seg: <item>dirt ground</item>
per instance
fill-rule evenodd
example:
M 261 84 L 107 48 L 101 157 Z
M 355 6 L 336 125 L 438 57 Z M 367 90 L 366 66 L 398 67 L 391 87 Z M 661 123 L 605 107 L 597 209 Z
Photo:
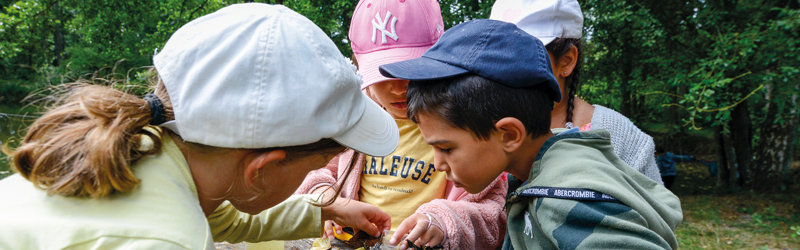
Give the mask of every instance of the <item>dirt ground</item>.
M 216 242 L 215 245 L 217 250 L 245 250 L 245 243 L 232 244 L 227 242 Z

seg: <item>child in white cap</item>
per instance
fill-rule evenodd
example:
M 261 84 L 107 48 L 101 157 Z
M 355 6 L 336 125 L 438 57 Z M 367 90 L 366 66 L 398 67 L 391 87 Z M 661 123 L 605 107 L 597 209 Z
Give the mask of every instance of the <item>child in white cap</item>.
M 501 245 L 506 219 L 502 211 L 505 189 L 503 177 L 497 177 L 484 191 L 474 194 L 469 194 L 446 179 L 444 172 L 438 171 L 434 165 L 434 151 L 424 140 L 418 126 L 406 117 L 406 92 L 408 80 L 383 77 L 377 69 L 380 65 L 419 57 L 437 41 L 444 31 L 440 8 L 435 0 L 361 0 L 357 6 L 353 15 L 349 36 L 364 82 L 361 87 L 394 118 L 400 133 L 400 142 L 397 150 L 386 156 L 366 154 L 360 157 L 354 167 L 358 175 L 343 176 L 354 152 L 348 151 L 332 161 L 326 168 L 311 172 L 298 191 L 302 193 L 334 192 L 329 187 L 343 181 L 342 197 L 354 199 L 350 204 L 371 204 L 390 214 L 392 219 L 392 229 L 396 230 L 389 242 L 403 249 L 409 248 L 408 241 L 418 246 L 432 246 L 441 245 L 449 249 L 495 249 Z M 327 235 L 332 235 L 332 230 L 341 230 L 340 226 L 325 222 Z
M 361 209 L 342 209 L 346 201 L 309 195 L 291 196 L 309 171 L 322 167 L 333 157 L 347 148 L 373 155 L 387 155 L 395 149 L 398 139 L 397 129 L 392 119 L 360 91 L 358 78 L 353 68 L 323 31 L 307 19 L 285 7 L 260 4 L 242 4 L 227 7 L 191 22 L 177 30 L 154 60 L 157 73 L 155 91 L 143 99 L 105 86 L 78 84 L 70 86 L 56 105 L 31 125 L 21 145 L 10 153 L 16 174 L 0 181 L 0 249 L 215 249 L 213 241 L 259 241 L 315 237 L 320 235 L 323 221 L 333 220 L 341 224 L 358 227 L 374 236 L 390 226 L 390 215 L 372 207 L 347 204 Z
M 578 127 L 596 129 L 607 129 L 611 134 L 611 141 L 614 146 L 614 152 L 625 162 L 636 170 L 657 182 L 663 184 L 659 170 L 654 157 L 655 147 L 653 139 L 638 128 L 627 118 L 615 111 L 599 105 L 591 105 L 575 95 L 579 85 L 583 49 L 581 39 L 583 24 L 583 16 L 579 3 L 575 0 L 499 0 L 493 5 L 490 18 L 516 24 L 521 29 L 542 41 L 545 45 L 551 60 L 554 75 L 558 81 L 564 102 L 556 103 L 552 112 L 551 128 L 567 128 Z

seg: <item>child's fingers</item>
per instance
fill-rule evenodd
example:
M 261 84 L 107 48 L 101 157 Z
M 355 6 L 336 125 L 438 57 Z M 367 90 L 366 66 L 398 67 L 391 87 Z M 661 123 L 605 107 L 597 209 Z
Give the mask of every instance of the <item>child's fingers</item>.
M 414 242 L 414 244 L 418 246 L 423 246 L 425 242 L 427 244 L 427 240 L 419 238 L 427 231 L 428 225 L 429 222 L 425 221 L 417 221 L 415 220 L 417 223 L 408 235 L 406 239 L 407 240 L 413 242 Z M 422 241 L 419 240 L 426 240 L 421 244 L 423 245 L 418 244 Z M 402 248 L 400 249 L 406 249 L 404 248 L 400 247 Z
M 427 231 L 421 235 L 414 243 L 417 246 L 425 246 L 430 244 L 428 244 L 429 242 L 431 237 L 429 232 Z
M 341 234 L 343 233 L 342 228 L 343 230 L 343 227 L 335 223 L 333 223 L 334 227 L 334 230 L 335 228 L 337 234 Z
M 334 238 L 333 229 L 333 222 L 329 220 L 327 221 L 325 221 L 323 235 L 323 237 L 327 237 L 328 239 L 332 239 Z
M 446 236 L 446 232 L 444 232 L 442 227 L 439 224 L 438 220 L 432 217 L 428 217 L 433 221 L 430 222 L 432 226 L 429 226 L 427 231 L 425 232 L 424 236 L 428 238 L 427 245 L 431 247 L 436 246 L 442 244 Z
M 342 230 L 343 227 L 334 222 L 329 220 L 330 221 L 326 221 L 324 226 L 323 237 L 325 237 L 331 240 L 336 237 L 335 236 L 334 231 L 335 229 L 335 233 L 340 235 L 343 233 Z
M 362 220 L 357 223 L 356 228 L 358 228 L 370 235 L 375 236 L 381 235 L 380 234 L 380 230 L 373 224 L 366 220 Z
M 426 235 L 430 234 L 430 237 L 427 243 L 427 246 L 432 247 L 437 246 L 443 243 L 444 237 L 444 232 L 443 232 L 437 228 L 434 230 L 435 227 L 431 227 L 426 233 Z
M 433 247 L 441 244 L 444 238 L 444 233 L 437 227 L 429 227 L 414 243 L 415 245 L 420 246 L 424 246 Z
M 367 233 L 373 236 L 379 237 L 384 230 L 391 229 L 391 216 L 387 213 L 375 207 L 373 213 L 368 216 L 370 229 L 375 229 L 374 232 L 367 231 Z
M 387 231 L 391 230 L 392 223 L 391 221 L 391 217 L 387 212 L 386 216 L 386 220 L 384 221 L 383 222 L 383 230 L 387 230 Z
M 372 205 L 365 203 L 356 201 L 352 201 L 346 204 L 348 205 L 340 204 L 337 206 L 346 207 L 348 208 L 337 209 L 338 214 L 336 215 L 335 219 L 336 225 L 346 226 L 363 231 L 370 235 L 378 237 L 383 230 L 391 227 L 391 216 L 387 213 Z
M 416 214 L 415 214 L 403 220 L 396 230 L 391 240 L 390 239 L 390 244 L 394 245 L 398 245 L 398 243 L 403 243 L 402 239 L 410 230 L 414 228 L 417 223 Z
M 374 225 L 376 231 L 373 233 L 367 232 L 371 235 L 378 237 L 382 234 L 384 230 L 391 230 L 391 216 L 387 213 L 380 209 L 374 206 L 370 205 L 372 212 L 367 214 L 367 218 L 369 218 L 370 225 Z
M 385 212 L 372 205 L 364 203 L 358 203 L 360 209 L 358 215 L 354 219 L 353 223 L 353 227 L 361 230 L 370 235 L 378 237 L 381 233 L 384 228 L 384 225 L 390 224 L 391 217 Z

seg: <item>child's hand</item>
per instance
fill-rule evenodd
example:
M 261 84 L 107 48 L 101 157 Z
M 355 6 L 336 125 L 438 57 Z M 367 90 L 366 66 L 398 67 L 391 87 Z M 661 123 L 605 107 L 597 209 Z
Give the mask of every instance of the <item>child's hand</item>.
M 325 221 L 333 220 L 331 228 L 338 226 L 338 232 L 341 232 L 341 227 L 344 226 L 364 231 L 368 234 L 377 237 L 379 237 L 383 231 L 391 229 L 391 218 L 387 213 L 372 205 L 363 202 L 339 198 L 332 205 L 322 208 L 322 219 Z M 328 231 L 326 222 L 326 229 L 332 236 L 332 231 Z
M 404 250 L 408 248 L 408 243 L 404 240 L 400 242 L 405 234 L 409 235 L 405 238 L 409 241 L 418 246 L 427 246 L 432 247 L 441 244 L 445 238 L 444 228 L 441 227 L 441 223 L 432 216 L 422 213 L 416 213 L 403 221 L 397 229 L 392 238 L 390 244 L 396 245 L 400 243 L 400 249 Z
M 334 231 L 335 229 L 337 234 L 342 234 L 342 229 L 343 227 L 335 223 L 331 220 L 325 220 L 323 230 L 323 237 L 331 240 L 335 237 Z M 314 190 L 311 194 L 323 194 L 324 192 L 325 197 L 332 197 L 336 195 L 336 192 L 331 188 L 322 187 Z M 358 229 L 353 229 L 356 230 Z
M 326 237 L 331 240 L 335 237 L 334 232 L 334 230 L 336 230 L 336 234 L 342 234 L 342 229 L 343 227 L 337 224 L 330 220 L 326 220 L 324 224 L 323 238 L 324 237 Z

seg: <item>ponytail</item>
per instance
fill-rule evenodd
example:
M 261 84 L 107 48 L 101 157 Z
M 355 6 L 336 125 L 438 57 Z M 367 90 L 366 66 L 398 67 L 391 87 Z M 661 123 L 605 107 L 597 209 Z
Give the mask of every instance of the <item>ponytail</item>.
M 577 38 L 557 38 L 547 45 L 546 48 L 552 54 L 556 61 L 557 61 L 565 54 L 570 51 L 573 46 L 577 48 L 578 54 L 575 67 L 570 75 L 566 77 L 565 82 L 566 88 L 568 93 L 566 122 L 572 123 L 574 105 L 574 101 L 577 89 L 579 88 L 581 68 L 582 68 L 583 54 L 583 45 L 581 39 Z
M 132 173 L 131 166 L 142 157 L 161 151 L 161 131 L 157 129 L 145 129 L 153 120 L 149 103 L 143 99 L 106 86 L 92 85 L 82 82 L 66 85 L 66 91 L 61 92 L 54 106 L 30 126 L 21 145 L 9 154 L 12 159 L 12 168 L 22 176 L 46 191 L 50 195 L 101 198 L 117 193 L 123 193 L 131 190 L 141 181 Z M 162 84 L 158 85 L 156 94 L 165 106 L 163 119 L 174 120 L 168 96 Z M 152 146 L 147 143 L 148 139 L 152 142 Z

